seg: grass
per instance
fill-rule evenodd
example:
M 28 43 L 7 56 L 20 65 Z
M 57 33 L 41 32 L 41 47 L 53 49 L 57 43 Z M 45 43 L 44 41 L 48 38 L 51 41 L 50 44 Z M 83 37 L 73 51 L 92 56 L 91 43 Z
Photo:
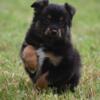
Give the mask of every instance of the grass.
M 32 18 L 33 11 L 30 7 L 30 6 L 33 2 L 33 0 L 0 0 L 0 100 L 100 100 L 100 10 L 100 0 L 67 0 L 67 2 L 68 2 L 76 7 L 77 11 L 73 21 L 72 34 L 73 42 L 75 46 L 80 52 L 82 59 L 83 68 L 82 69 L 82 75 L 80 83 L 75 93 L 73 95 L 72 93 L 68 91 L 68 92 L 60 96 L 52 94 L 51 90 L 45 91 L 43 93 L 39 93 L 39 94 L 33 89 L 32 84 L 29 79 L 25 72 L 19 56 L 19 54 L 20 48 L 25 36 L 25 34 L 31 22 Z M 56 3 L 56 2 L 60 3 L 64 3 L 66 0 L 51 0 L 51 2 Z

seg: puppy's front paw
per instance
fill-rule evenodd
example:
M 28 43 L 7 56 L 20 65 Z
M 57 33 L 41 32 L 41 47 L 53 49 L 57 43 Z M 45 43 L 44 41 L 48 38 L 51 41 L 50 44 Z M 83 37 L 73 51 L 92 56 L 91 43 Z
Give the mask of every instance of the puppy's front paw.
M 26 47 L 25 47 L 22 53 L 22 58 L 25 65 L 25 67 L 26 67 L 31 70 L 36 70 L 37 68 L 38 63 L 38 59 L 37 54 L 35 48 L 34 48 L 30 45 Z

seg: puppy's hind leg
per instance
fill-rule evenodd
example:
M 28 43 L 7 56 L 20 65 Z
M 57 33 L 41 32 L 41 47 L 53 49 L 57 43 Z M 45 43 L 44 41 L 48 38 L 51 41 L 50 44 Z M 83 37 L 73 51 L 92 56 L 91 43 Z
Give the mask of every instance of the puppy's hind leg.
M 73 92 L 75 92 L 75 88 L 79 83 L 80 75 L 78 73 L 74 75 L 73 76 L 71 79 L 69 85 L 70 83 L 70 90 Z

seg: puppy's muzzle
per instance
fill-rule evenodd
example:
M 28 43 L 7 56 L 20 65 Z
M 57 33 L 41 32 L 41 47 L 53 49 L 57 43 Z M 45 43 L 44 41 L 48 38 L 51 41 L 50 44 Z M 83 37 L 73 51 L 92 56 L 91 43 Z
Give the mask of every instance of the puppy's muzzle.
M 50 29 L 50 32 L 52 36 L 57 36 L 58 34 L 58 30 L 56 29 Z
M 45 35 L 55 37 L 61 37 L 62 36 L 61 31 L 60 29 L 54 28 L 47 28 L 46 33 L 45 31 Z

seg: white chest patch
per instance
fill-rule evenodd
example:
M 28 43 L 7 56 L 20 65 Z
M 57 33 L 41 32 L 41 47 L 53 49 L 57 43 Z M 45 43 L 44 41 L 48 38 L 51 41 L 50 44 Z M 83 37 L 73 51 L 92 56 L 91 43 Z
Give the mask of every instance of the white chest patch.
M 53 65 L 54 63 L 55 67 L 57 65 L 61 62 L 62 58 L 61 56 L 56 56 L 52 53 L 50 52 L 46 52 L 46 54 L 43 50 L 43 48 L 39 48 L 37 51 L 37 54 L 39 58 L 38 59 L 39 66 L 42 66 L 45 59 L 45 58 L 49 58 L 49 59 Z
M 46 57 L 46 55 L 44 51 L 43 52 L 43 48 L 39 48 L 36 52 L 37 52 L 38 58 L 39 67 L 40 66 L 42 66 L 44 61 Z
M 54 64 L 56 66 L 61 62 L 62 58 L 63 57 L 57 56 L 56 57 L 53 53 L 49 52 L 44 52 L 43 49 L 45 48 L 40 48 L 35 52 L 37 52 L 38 58 L 38 65 L 39 63 L 38 68 L 36 75 L 36 80 L 40 75 L 42 70 L 42 66 L 44 62 L 45 58 L 49 58 L 49 59 L 53 65 Z

